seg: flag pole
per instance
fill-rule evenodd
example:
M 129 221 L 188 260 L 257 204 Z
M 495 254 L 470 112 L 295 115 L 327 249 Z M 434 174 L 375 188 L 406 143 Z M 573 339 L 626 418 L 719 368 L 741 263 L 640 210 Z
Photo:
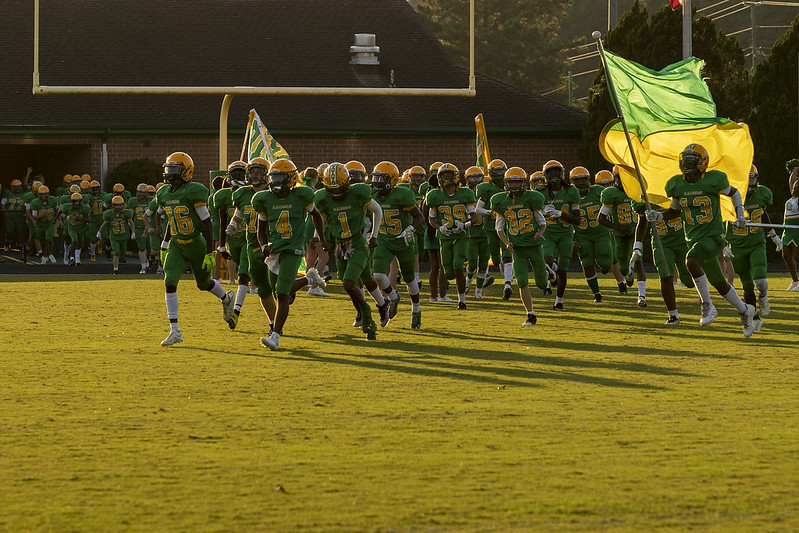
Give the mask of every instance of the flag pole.
M 635 153 L 626 120 L 620 105 L 613 80 L 609 70 L 601 37 L 601 32 L 595 30 L 591 36 L 596 40 L 601 59 L 605 72 L 611 98 L 617 113 L 617 116 L 621 122 L 633 162 L 636 174 L 642 193 L 642 197 L 645 203 L 647 211 L 652 210 L 651 205 L 647 194 L 645 185 Z M 668 278 L 671 274 L 671 268 L 668 264 L 661 242 L 659 233 L 656 230 L 652 232 L 664 268 Z
M 252 124 L 254 120 L 254 110 L 251 110 L 249 114 L 249 118 L 245 133 L 244 141 L 241 154 L 240 160 L 243 161 L 249 162 L 247 158 L 245 161 L 245 155 L 247 151 L 247 148 L 249 144 L 249 140 L 251 129 Z

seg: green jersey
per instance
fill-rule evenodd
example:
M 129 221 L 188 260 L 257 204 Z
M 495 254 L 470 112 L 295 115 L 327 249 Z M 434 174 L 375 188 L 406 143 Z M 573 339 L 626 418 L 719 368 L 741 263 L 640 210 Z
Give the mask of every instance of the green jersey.
M 543 239 L 536 240 L 534 236 L 540 228 L 533 213 L 543 209 L 545 200 L 543 195 L 539 192 L 534 190 L 523 191 L 519 197 L 511 198 L 509 192 L 501 192 L 494 195 L 490 200 L 490 207 L 492 212 L 505 219 L 505 232 L 510 242 L 515 246 L 539 246 L 543 245 Z
M 634 232 L 637 221 L 632 208 L 630 197 L 619 187 L 611 185 L 603 190 L 601 194 L 602 205 L 611 213 L 609 217 L 612 223 L 622 226 L 630 227 L 631 233 Z M 611 233 L 614 236 L 620 236 L 624 234 L 612 228 Z
M 144 228 L 144 214 L 148 207 L 148 201 L 141 202 L 137 197 L 133 197 L 127 201 L 126 207 L 132 212 L 134 224 L 135 228 Z
M 683 215 L 677 217 L 669 220 L 661 220 L 654 225 L 656 231 L 660 238 L 661 242 L 664 246 L 671 246 L 677 244 L 685 244 L 685 234 L 682 221 Z M 640 216 L 645 216 L 646 208 L 646 204 L 643 202 L 632 201 L 631 204 L 634 211 Z M 653 210 L 661 212 L 665 212 L 666 208 L 661 207 L 656 204 L 650 204 Z M 652 247 L 656 250 L 655 238 L 653 233 L 652 238 Z
M 97 196 L 91 195 L 85 199 L 86 204 L 90 207 L 90 214 L 92 222 L 101 222 L 104 209 L 105 199 L 102 193 Z
M 91 208 L 87 205 L 82 203 L 79 208 L 75 209 L 71 203 L 62 205 L 62 213 L 68 217 L 67 224 L 73 227 L 78 228 L 86 226 L 90 220 Z
M 609 228 L 599 223 L 599 214 L 603 204 L 602 198 L 602 194 L 606 189 L 600 185 L 591 185 L 585 195 L 580 197 L 579 205 L 581 221 L 579 225 L 575 227 L 575 236 L 578 237 L 592 239 L 596 238 L 609 237 Z
M 571 214 L 574 207 L 579 207 L 580 201 L 580 195 L 578 190 L 573 186 L 563 186 L 561 189 L 554 193 L 546 187 L 536 188 L 543 194 L 546 203 L 551 204 L 558 210 L 567 214 Z M 551 218 L 547 218 L 547 226 L 546 235 L 553 237 L 558 237 L 572 234 L 573 230 L 572 225 L 560 218 L 555 219 Z
M 691 183 L 684 179 L 682 175 L 675 175 L 667 181 L 665 188 L 666 195 L 679 202 L 684 215 L 686 241 L 695 242 L 707 236 L 722 236 L 726 233 L 720 211 L 720 193 L 730 187 L 726 173 L 716 170 L 712 170 L 704 173 L 696 183 Z
M 407 226 L 411 224 L 413 219 L 409 212 L 417 205 L 414 193 L 409 187 L 395 187 L 387 196 L 383 197 L 378 193 L 374 193 L 372 197 L 381 207 L 383 215 L 378 237 L 378 243 L 388 241 L 395 243 L 397 238 Z
M 232 193 L 232 200 L 234 209 L 239 211 L 242 215 L 243 220 L 239 227 L 245 228 L 247 246 L 252 249 L 259 246 L 257 235 L 257 216 L 253 216 L 252 198 L 256 193 L 252 186 L 242 186 Z
M 476 188 L 475 193 L 477 200 L 483 200 L 485 208 L 490 208 L 491 201 L 494 195 L 503 192 L 503 189 L 492 182 L 487 182 L 479 183 Z M 495 220 L 493 216 L 486 216 L 482 218 L 482 226 L 484 231 L 495 232 Z
M 40 215 L 43 213 L 47 214 L 45 218 L 36 220 L 35 224 L 37 228 L 42 228 L 53 224 L 55 220 L 55 216 L 58 210 L 58 200 L 50 195 L 45 203 L 39 198 L 33 199 L 30 203 L 30 209 L 32 215 L 36 214 Z
M 155 200 L 157 204 L 164 213 L 165 217 L 168 222 L 171 236 L 184 240 L 192 239 L 201 235 L 204 225 L 195 209 L 207 206 L 208 189 L 202 184 L 195 182 L 190 182 L 183 185 L 173 192 L 169 186 L 162 187 L 157 191 Z
M 233 203 L 233 188 L 222 188 L 214 194 L 214 207 L 217 212 L 225 210 L 227 218 L 226 222 L 228 225 L 233 218 L 236 209 Z M 247 229 L 246 225 L 242 224 L 238 231 L 233 236 L 227 236 L 227 238 L 236 238 L 241 239 L 245 238 Z M 224 227 L 219 229 L 224 232 Z
M 2 201 L 3 208 L 10 213 L 21 214 L 24 209 L 25 202 L 23 197 L 25 193 L 14 193 L 11 189 L 4 191 Z
M 451 196 L 447 195 L 443 190 L 439 188 L 430 190 L 427 194 L 426 199 L 426 203 L 431 210 L 435 209 L 435 220 L 442 226 L 452 228 L 457 221 L 464 223 L 469 220 L 469 207 L 473 211 L 477 201 L 474 191 L 466 187 L 458 187 Z M 436 230 L 436 237 L 441 240 L 454 240 L 462 237 L 461 234 L 444 235 L 440 230 Z
M 749 220 L 754 223 L 761 223 L 766 207 L 772 205 L 773 201 L 773 195 L 771 190 L 767 187 L 763 185 L 759 185 L 755 191 L 747 195 L 744 205 L 744 209 L 749 215 Z M 731 224 L 727 224 L 727 240 L 733 248 L 737 247 L 752 246 L 757 245 L 766 241 L 766 237 L 763 228 L 757 227 L 749 227 L 742 229 L 737 228 Z
M 362 233 L 366 226 L 366 206 L 371 203 L 372 188 L 365 183 L 352 184 L 343 199 L 334 199 L 325 188 L 316 192 L 314 200 L 319 211 L 328 217 L 328 226 L 332 237 L 338 241 L 349 240 Z
M 129 222 L 133 217 L 131 210 L 125 209 L 118 213 L 114 209 L 109 209 L 103 213 L 103 217 L 104 223 L 108 221 L 109 235 L 112 239 L 123 240 L 130 238 L 130 233 Z
M 312 209 L 314 204 L 314 192 L 310 187 L 300 186 L 291 189 L 286 197 L 280 198 L 270 190 L 259 191 L 253 195 L 251 201 L 253 212 L 252 217 L 265 216 L 268 227 L 268 239 L 273 253 L 286 252 L 304 256 L 305 246 L 305 232 L 304 225 L 306 213 Z

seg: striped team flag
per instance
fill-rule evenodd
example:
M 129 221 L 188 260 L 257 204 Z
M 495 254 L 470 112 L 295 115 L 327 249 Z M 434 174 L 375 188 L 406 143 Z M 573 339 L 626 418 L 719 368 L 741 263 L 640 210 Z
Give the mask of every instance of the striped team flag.
M 490 161 L 491 161 L 484 121 L 482 114 L 480 113 L 475 117 L 476 137 L 476 166 L 486 170 Z
M 272 136 L 263 123 L 255 109 L 251 109 L 249 114 L 248 149 L 248 157 L 247 161 L 251 161 L 254 157 L 262 157 L 266 159 L 271 163 L 278 159 L 286 159 L 291 160 L 290 156 L 285 150 Z

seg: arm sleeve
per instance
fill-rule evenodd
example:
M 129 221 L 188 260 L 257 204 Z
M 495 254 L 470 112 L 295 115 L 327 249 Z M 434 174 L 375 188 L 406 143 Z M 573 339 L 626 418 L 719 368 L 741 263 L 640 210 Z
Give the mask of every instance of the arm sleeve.
M 537 210 L 534 210 L 534 217 L 540 228 L 541 227 L 546 226 L 546 220 L 541 211 Z
M 611 208 L 609 207 L 605 204 L 604 203 L 602 207 L 600 210 L 600 214 L 610 217 L 611 213 Z
M 670 209 L 674 211 L 680 211 L 681 209 L 679 200 L 677 198 L 673 198 L 669 208 Z
M 495 230 L 498 231 L 504 231 L 505 223 L 505 218 L 501 216 L 497 216 L 495 220 Z
M 482 198 L 480 199 L 479 199 L 477 203 L 474 211 L 478 214 L 481 215 L 490 215 L 491 213 L 490 209 L 486 209 L 485 206 L 485 202 Z
M 201 221 L 204 221 L 210 218 L 211 215 L 208 209 L 207 205 L 201 205 L 195 207 L 195 210 Z
M 380 227 L 382 223 L 382 215 L 383 217 L 382 209 L 376 201 L 372 199 L 368 205 L 367 203 L 367 209 L 374 214 L 374 221 L 372 225 L 371 232 L 371 237 L 376 238 L 379 232 Z

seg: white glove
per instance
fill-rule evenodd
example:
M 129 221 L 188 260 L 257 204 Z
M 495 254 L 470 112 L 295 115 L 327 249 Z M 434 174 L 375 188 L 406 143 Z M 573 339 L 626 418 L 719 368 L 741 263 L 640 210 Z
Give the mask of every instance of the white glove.
M 226 234 L 230 236 L 234 235 L 238 232 L 239 228 L 238 224 L 234 221 L 231 221 L 227 227 L 226 230 Z
M 411 245 L 414 239 L 415 231 L 413 225 L 408 225 L 396 238 L 401 238 L 405 240 L 406 245 Z
M 774 229 L 771 229 L 768 234 L 769 238 L 774 242 L 776 249 L 777 253 L 781 251 L 783 247 L 783 243 L 781 238 L 777 235 Z
M 452 233 L 455 234 L 459 234 L 464 232 L 465 231 L 465 227 L 462 221 L 457 220 L 459 221 L 455 221 L 455 223 L 452 229 Z
M 645 213 L 647 221 L 651 223 L 655 223 L 659 222 L 663 220 L 663 214 L 656 210 L 647 210 Z
M 102 235 L 100 231 L 98 231 L 96 235 L 97 238 L 100 239 L 102 238 Z
M 555 211 L 555 207 L 551 204 L 548 204 L 543 207 L 542 211 L 545 216 L 551 216 L 552 211 Z
M 448 227 L 443 225 L 439 227 L 439 230 L 443 235 L 448 236 L 452 235 L 453 231 Z
M 746 219 L 742 216 L 738 216 L 738 218 L 732 223 L 736 228 L 741 229 L 746 229 Z
M 730 259 L 735 257 L 731 249 L 729 244 L 726 244 L 722 252 L 723 256 Z

